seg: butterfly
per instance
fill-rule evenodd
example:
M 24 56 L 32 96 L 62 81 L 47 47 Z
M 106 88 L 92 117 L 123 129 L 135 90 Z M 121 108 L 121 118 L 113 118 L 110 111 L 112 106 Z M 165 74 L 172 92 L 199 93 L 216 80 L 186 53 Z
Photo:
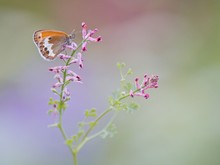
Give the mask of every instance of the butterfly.
M 37 47 L 40 54 L 45 60 L 54 60 L 56 57 L 58 55 L 63 51 L 65 50 L 65 45 L 71 45 L 72 42 L 74 38 L 74 34 L 72 32 L 69 36 L 67 33 L 61 31 L 53 30 L 39 30 L 34 32 L 33 37 L 34 42 Z

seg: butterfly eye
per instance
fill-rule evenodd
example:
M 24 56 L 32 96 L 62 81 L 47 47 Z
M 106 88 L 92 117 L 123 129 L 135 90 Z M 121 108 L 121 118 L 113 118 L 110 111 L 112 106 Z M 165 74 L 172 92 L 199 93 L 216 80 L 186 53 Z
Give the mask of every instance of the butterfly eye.
M 75 33 L 71 33 L 69 36 L 69 39 L 73 40 L 75 37 Z
M 49 37 L 48 40 L 51 40 L 53 38 Z

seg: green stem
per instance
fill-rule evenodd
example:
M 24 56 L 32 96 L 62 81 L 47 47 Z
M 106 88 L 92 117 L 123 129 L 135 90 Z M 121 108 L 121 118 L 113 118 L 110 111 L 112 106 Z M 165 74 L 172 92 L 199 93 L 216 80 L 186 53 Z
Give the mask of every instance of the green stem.
M 120 101 L 130 96 L 130 94 L 126 94 L 128 95 L 125 95 L 119 98 L 118 101 Z M 139 89 L 137 89 L 132 92 L 135 93 L 141 90 L 141 88 Z
M 111 109 L 106 109 L 95 121 L 96 125 L 99 121 L 100 120 L 107 114 L 111 111 L 113 110 Z M 85 139 L 92 130 L 94 129 L 95 125 L 93 126 L 91 126 L 85 134 L 82 139 L 83 142 Z
M 63 85 L 61 87 L 60 102 L 61 103 L 63 103 L 62 99 L 63 95 L 63 91 L 66 84 L 66 81 L 67 71 L 66 69 L 63 73 Z M 82 45 L 86 40 L 85 38 L 83 41 L 82 39 L 82 41 L 75 50 L 73 50 L 72 54 L 71 52 L 71 57 L 73 57 L 77 51 Z M 66 66 L 69 66 L 70 61 L 71 63 L 72 58 L 69 58 L 66 63 Z
M 112 123 L 117 115 L 117 113 L 115 113 L 112 117 L 111 119 L 105 127 L 100 131 L 88 137 L 89 132 L 91 132 L 94 127 L 90 127 L 92 128 L 88 130 L 85 135 L 83 139 L 79 145 L 77 147 L 78 152 L 87 142 L 93 139 L 102 134 L 105 129 L 112 124 Z M 111 109 L 107 109 L 106 111 L 99 116 L 99 120 L 103 117 L 109 112 L 113 110 Z M 110 111 L 107 111 L 108 110 Z
M 59 104 L 59 110 L 58 108 L 59 114 L 59 121 L 57 125 L 57 126 L 59 129 L 65 141 L 69 139 L 68 138 L 63 127 L 62 118 L 64 109 L 63 108 L 64 101 L 63 100 L 63 94 L 65 87 L 68 83 L 66 82 L 67 74 L 67 69 L 63 71 L 63 83 L 60 90 L 60 95 L 59 93 L 55 91 L 55 93 L 59 95 L 60 99 Z M 76 49 L 72 51 L 71 55 L 71 59 L 70 57 L 66 62 L 64 59 L 65 65 L 65 66 L 69 66 L 72 59 L 77 51 L 87 39 L 86 37 L 85 39 L 83 39 L 79 45 L 78 45 Z M 78 151 L 77 150 L 73 150 L 73 149 L 69 144 L 68 147 L 73 157 L 74 163 L 74 165 L 77 165 L 78 164 L 77 155 Z
M 91 126 L 87 131 L 83 137 L 81 141 L 77 147 L 76 146 L 77 151 L 81 151 L 80 150 L 84 145 L 86 142 L 90 140 L 89 138 L 88 140 L 88 134 L 94 129 L 95 125 L 93 126 Z M 111 109 L 106 109 L 95 121 L 96 125 L 97 124 L 99 120 L 100 120 L 107 114 L 111 111 L 113 110 Z
M 102 130 L 92 135 L 87 138 L 87 141 L 89 141 L 97 137 L 98 136 L 99 136 L 112 124 L 118 113 L 115 112 L 111 119 L 110 120 Z
M 60 99 L 60 106 L 58 107 L 62 107 L 59 110 L 59 122 L 57 127 L 58 127 L 65 141 L 68 139 L 68 138 L 63 127 L 62 121 L 63 111 L 63 107 L 62 105 L 64 104 L 63 99 L 63 93 L 66 83 L 67 71 L 66 69 L 63 73 L 63 85 L 62 83 L 60 94 L 59 93 Z M 69 144 L 68 147 L 73 157 L 74 165 L 78 165 L 77 154 L 78 153 L 77 150 L 73 150 L 73 149 Z M 73 57 L 78 49 L 82 46 L 83 42 L 85 42 L 86 39 L 84 39 L 73 52 L 72 51 L 71 57 Z M 68 59 L 65 65 L 68 66 L 69 66 L 70 61 L 71 63 L 71 59 L 72 58 Z
M 78 165 L 78 161 L 77 157 L 78 151 L 74 151 L 73 153 L 74 165 Z
M 60 114 L 59 119 L 58 127 L 65 141 L 68 139 L 64 129 L 62 125 L 62 114 Z M 72 147 L 68 145 L 68 147 L 73 157 L 74 161 L 75 161 L 74 153 L 72 148 L 70 148 Z

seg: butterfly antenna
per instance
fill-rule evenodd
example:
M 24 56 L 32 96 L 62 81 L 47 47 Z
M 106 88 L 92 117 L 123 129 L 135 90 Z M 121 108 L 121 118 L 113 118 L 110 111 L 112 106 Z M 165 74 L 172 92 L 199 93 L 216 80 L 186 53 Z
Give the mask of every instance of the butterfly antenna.
M 71 34 L 75 34 L 75 29 L 73 29 L 71 33 Z
M 80 30 L 76 31 L 74 28 L 73 32 L 75 33 L 72 33 L 75 38 L 78 34 L 81 34 L 81 31 Z

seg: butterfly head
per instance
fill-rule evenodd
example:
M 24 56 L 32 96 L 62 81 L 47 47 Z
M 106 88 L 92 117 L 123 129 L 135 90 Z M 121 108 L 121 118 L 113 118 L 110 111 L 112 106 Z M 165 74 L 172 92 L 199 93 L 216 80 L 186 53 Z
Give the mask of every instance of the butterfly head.
M 71 44 L 72 42 L 75 38 L 75 28 L 68 36 L 68 44 Z
M 68 34 L 67 44 L 70 45 L 71 45 L 71 44 L 73 41 L 75 37 L 75 34 L 70 34 L 69 36 Z

